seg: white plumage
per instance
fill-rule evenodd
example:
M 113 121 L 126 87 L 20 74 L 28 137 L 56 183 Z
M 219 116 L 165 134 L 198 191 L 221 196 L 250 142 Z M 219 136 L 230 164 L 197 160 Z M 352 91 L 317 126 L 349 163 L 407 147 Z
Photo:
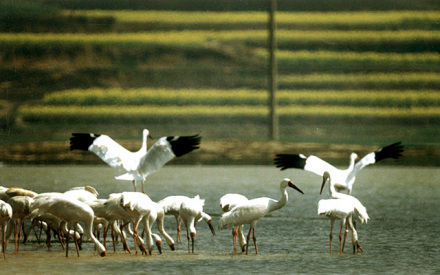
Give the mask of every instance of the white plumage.
M 144 128 L 142 145 L 139 151 L 135 152 L 130 152 L 108 136 L 90 133 L 73 133 L 70 139 L 70 150 L 79 150 L 90 151 L 94 153 L 110 166 L 125 174 L 116 177 L 116 179 L 133 181 L 134 187 L 136 192 L 136 181 L 142 181 L 142 190 L 145 194 L 144 187 L 144 182 L 147 176 L 156 171 L 175 157 L 179 157 L 199 148 L 200 140 L 202 138 L 197 135 L 191 136 L 170 136 L 160 138 L 147 152 L 147 137 L 151 137 L 148 130 Z
M 330 255 L 332 250 L 332 233 L 335 220 L 339 220 L 341 224 L 339 237 L 340 243 L 339 241 L 340 254 L 342 254 L 343 247 L 342 242 L 342 231 L 346 224 L 352 231 L 352 237 L 353 251 L 363 251 L 358 241 L 357 232 L 353 225 L 353 215 L 356 213 L 362 223 L 367 223 L 369 219 L 366 209 L 360 202 L 359 200 L 352 196 L 340 193 L 335 190 L 334 186 L 331 182 L 330 174 L 328 172 L 324 172 L 323 181 L 321 188 L 321 193 L 324 186 L 328 179 L 330 181 L 329 186 L 330 193 L 333 199 L 320 200 L 318 203 L 318 215 L 322 215 L 327 216 L 331 220 L 330 243 Z
M 6 234 L 6 238 L 8 241 L 14 229 L 14 236 L 16 253 L 19 251 L 19 247 L 23 225 L 25 220 L 27 219 L 30 214 L 31 206 L 34 201 L 34 199 L 28 196 L 15 196 L 8 199 L 7 203 L 12 207 L 13 213 L 12 219 L 9 222 L 9 226 L 8 230 Z
M 180 206 L 180 216 L 187 230 L 188 248 L 188 253 L 190 253 L 190 238 L 192 245 L 192 253 L 194 253 L 194 244 L 196 233 L 196 227 L 197 223 L 203 216 L 203 208 L 205 200 L 201 199 L 197 194 L 194 198 L 187 200 L 183 201 Z
M 101 256 L 106 256 L 106 249 L 94 236 L 92 232 L 93 231 L 94 211 L 86 204 L 76 199 L 73 199 L 66 195 L 61 193 L 43 193 L 35 197 L 31 209 L 31 217 L 34 218 L 44 214 L 49 213 L 66 222 L 69 227 L 74 226 L 81 222 L 85 223 L 85 232 L 90 239 L 94 242 Z M 68 255 L 68 244 L 69 234 L 67 234 L 66 258 Z M 79 253 L 77 244 L 75 241 L 78 257 Z
M 82 187 L 76 187 L 72 188 L 65 192 L 63 193 L 68 196 L 72 199 L 76 199 L 83 202 L 87 202 L 96 200 L 99 194 L 96 189 L 90 186 L 86 186 Z
M 351 194 L 353 185 L 357 175 L 365 166 L 376 163 L 381 160 L 388 158 L 398 159 L 403 151 L 403 145 L 399 142 L 398 142 L 384 147 L 377 151 L 369 153 L 356 163 L 354 162 L 359 159 L 357 153 L 352 153 L 350 156 L 350 160 L 349 167 L 344 170 L 338 169 L 325 161 L 313 155 L 307 157 L 302 154 L 277 154 L 275 160 L 275 165 L 283 170 L 290 168 L 302 169 L 318 175 L 322 177 L 324 172 L 328 172 L 331 176 L 333 184 L 337 190 L 348 190 L 348 194 Z
M 192 198 L 185 196 L 168 196 L 157 203 L 163 208 L 165 214 L 171 215 L 175 216 L 177 227 L 177 242 L 181 244 L 181 230 L 180 225 L 181 227 L 180 207 L 183 202 L 191 200 Z M 213 235 L 215 235 L 215 231 L 212 225 L 212 220 L 210 216 L 204 212 L 202 212 L 202 218 L 208 225 Z
M 152 250 L 153 239 L 151 229 L 153 223 L 157 221 L 157 227 L 159 231 L 166 240 L 171 249 L 174 250 L 175 248 L 174 240 L 165 232 L 163 224 L 164 220 L 164 212 L 162 207 L 157 203 L 151 200 L 146 194 L 134 192 L 122 192 L 119 199 L 121 207 L 128 213 L 134 225 L 133 236 L 136 244 L 138 239 L 141 243 L 142 252 L 148 254 L 141 238 L 139 238 L 138 231 L 138 226 L 142 221 L 146 235 L 148 249 L 150 253 Z
M 230 211 L 223 214 L 219 222 L 219 229 L 233 228 L 245 224 L 250 224 L 250 228 L 246 240 L 246 254 L 248 254 L 249 241 L 251 232 L 253 233 L 253 239 L 257 255 L 258 251 L 255 234 L 255 226 L 258 220 L 265 216 L 268 213 L 279 209 L 285 206 L 288 200 L 288 195 L 286 190 L 287 186 L 293 188 L 299 192 L 304 193 L 289 179 L 287 178 L 281 181 L 279 188 L 282 196 L 278 201 L 270 198 L 264 197 L 249 200 L 238 205 L 231 209 Z
M 230 193 L 221 197 L 220 200 L 219 205 L 223 212 L 228 212 L 233 208 L 239 204 L 247 202 L 249 200 L 244 196 L 240 194 Z M 239 240 L 239 241 L 242 252 L 246 251 L 245 250 L 246 244 L 246 240 L 243 231 L 243 225 L 240 225 L 235 228 L 232 228 L 233 243 L 234 253 L 237 253 L 237 235 Z

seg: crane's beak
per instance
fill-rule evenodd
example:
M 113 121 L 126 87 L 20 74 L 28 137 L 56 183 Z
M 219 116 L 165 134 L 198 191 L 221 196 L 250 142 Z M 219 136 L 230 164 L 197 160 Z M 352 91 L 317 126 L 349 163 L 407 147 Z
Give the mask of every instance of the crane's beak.
M 325 184 L 327 181 L 329 177 L 327 173 L 324 173 L 323 180 L 321 187 L 320 194 L 321 195 Z
M 162 242 L 158 240 L 156 243 L 157 249 L 158 247 L 159 254 L 162 254 L 161 244 Z
M 148 133 L 147 138 L 149 137 L 151 139 L 155 139 L 150 135 L 152 134 Z
M 289 181 L 288 186 L 296 190 L 302 194 L 304 194 L 302 190 L 301 190 L 291 181 Z

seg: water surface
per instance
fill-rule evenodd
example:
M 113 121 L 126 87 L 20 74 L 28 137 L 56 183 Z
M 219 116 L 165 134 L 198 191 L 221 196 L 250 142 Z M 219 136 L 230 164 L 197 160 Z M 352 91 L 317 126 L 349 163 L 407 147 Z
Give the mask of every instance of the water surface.
M 328 190 L 320 197 L 319 190 L 321 180 L 318 176 L 299 170 L 280 171 L 273 167 L 259 166 L 217 166 L 213 167 L 199 166 L 167 166 L 149 177 L 145 190 L 155 202 L 169 195 L 183 195 L 192 196 L 199 194 L 205 201 L 205 212 L 212 215 L 215 227 L 221 214 L 218 199 L 225 193 L 240 193 L 250 198 L 265 196 L 280 199 L 279 184 L 284 177 L 290 177 L 306 194 L 302 194 L 288 188 L 289 200 L 285 207 L 268 215 L 257 223 L 256 232 L 259 254 L 250 245 L 250 255 L 232 253 L 232 240 L 230 230 L 219 231 L 214 238 L 203 221 L 197 225 L 196 254 L 187 254 L 186 237 L 173 253 L 164 243 L 162 256 L 155 251 L 151 257 L 124 253 L 121 244 L 117 244 L 117 253 L 112 252 L 112 244 L 108 241 L 109 252 L 105 258 L 98 257 L 91 243 L 86 243 L 78 259 L 71 245 L 70 257 L 66 258 L 59 244 L 55 243 L 50 253 L 43 242 L 38 244 L 34 235 L 29 243 L 20 246 L 20 253 L 13 252 L 13 243 L 9 244 L 5 260 L 0 259 L 0 271 L 19 273 L 76 273 L 95 272 L 142 274 L 149 272 L 162 272 L 167 274 L 214 273 L 367 273 L 440 273 L 440 226 L 440 195 L 439 191 L 440 171 L 436 168 L 396 167 L 379 166 L 369 167 L 360 173 L 352 192 L 366 207 L 371 219 L 367 224 L 358 224 L 358 236 L 365 253 L 352 255 L 350 241 L 343 255 L 328 254 L 330 224 L 329 220 L 316 214 L 316 207 L 319 200 L 328 197 Z M 40 192 L 58 191 L 63 192 L 71 187 L 89 185 L 94 186 L 100 194 L 99 198 L 106 198 L 110 193 L 134 190 L 131 183 L 114 180 L 115 173 L 111 168 L 104 166 L 5 166 L 0 169 L 0 186 L 18 186 Z M 167 216 L 165 222 L 167 232 L 175 239 L 175 218 Z M 333 245 L 337 253 L 338 243 L 337 232 L 334 232 Z M 129 239 L 131 248 L 134 252 L 133 241 Z

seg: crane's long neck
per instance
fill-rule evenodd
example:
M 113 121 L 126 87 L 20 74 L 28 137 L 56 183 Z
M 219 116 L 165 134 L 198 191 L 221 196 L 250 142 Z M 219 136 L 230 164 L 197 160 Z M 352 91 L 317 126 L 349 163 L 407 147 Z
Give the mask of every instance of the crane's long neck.
M 349 167 L 347 169 L 348 171 L 352 171 L 354 168 L 356 157 L 352 156 L 351 155 Z
M 279 209 L 285 206 L 288 200 L 288 194 L 285 186 L 280 186 L 280 189 L 282 197 L 277 201 L 273 200 L 275 201 L 269 203 L 269 211 L 267 212 L 271 212 Z
M 147 144 L 148 132 L 143 132 L 143 138 L 141 147 L 139 151 L 137 152 L 146 153 L 147 151 Z

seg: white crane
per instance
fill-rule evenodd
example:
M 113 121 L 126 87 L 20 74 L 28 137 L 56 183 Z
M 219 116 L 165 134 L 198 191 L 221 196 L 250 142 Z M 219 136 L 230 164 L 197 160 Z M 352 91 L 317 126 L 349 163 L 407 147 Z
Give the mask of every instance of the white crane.
M 130 152 L 108 136 L 90 133 L 73 133 L 70 139 L 70 150 L 79 150 L 90 151 L 94 153 L 110 166 L 126 173 L 115 178 L 118 180 L 128 180 L 133 182 L 135 191 L 136 191 L 136 181 L 141 181 L 142 185 L 142 192 L 145 193 L 144 186 L 144 182 L 148 175 L 156 171 L 175 157 L 179 157 L 199 148 L 201 137 L 197 135 L 189 136 L 170 136 L 160 138 L 147 152 L 147 136 L 151 137 L 148 130 L 144 128 L 142 146 L 140 150 L 136 152 Z
M 338 191 L 343 190 L 348 190 L 348 194 L 351 194 L 353 185 L 355 181 L 356 176 L 365 166 L 376 163 L 384 159 L 389 158 L 398 159 L 404 150 L 401 142 L 397 142 L 382 148 L 377 151 L 369 153 L 361 159 L 355 164 L 355 160 L 359 159 L 357 153 L 352 153 L 350 156 L 350 163 L 348 168 L 344 170 L 341 170 L 335 167 L 323 160 L 313 155 L 307 157 L 302 154 L 277 154 L 274 160 L 276 167 L 281 168 L 281 170 L 292 168 L 302 169 L 306 171 L 312 172 L 322 177 L 324 172 L 328 172 L 331 176 L 333 184 Z
M 148 217 L 148 225 L 150 228 L 150 232 L 151 232 L 151 228 L 154 223 L 155 222 L 156 222 L 158 230 L 166 240 L 171 250 L 173 251 L 175 250 L 175 246 L 174 241 L 167 233 L 164 228 L 164 217 L 165 215 L 163 207 L 158 204 L 158 203 L 151 201 L 152 207 L 150 214 Z M 147 238 L 147 244 L 150 254 L 152 253 L 152 240 L 155 242 L 159 250 L 159 253 L 162 254 L 160 244 L 161 244 L 161 240 L 159 236 L 157 234 L 151 233 L 151 235 L 152 239 Z M 144 220 L 144 229 L 145 231 L 145 226 L 147 226 Z
M 191 237 L 192 249 L 192 253 L 194 253 L 194 244 L 196 233 L 196 226 L 198 221 L 202 219 L 204 215 L 203 208 L 205 200 L 201 199 L 198 194 L 195 197 L 188 200 L 184 200 L 181 204 L 179 213 L 182 220 L 187 230 L 188 248 L 188 253 L 190 253 L 190 239 Z M 211 230 L 213 234 L 215 234 L 211 224 Z
M 144 225 L 144 229 L 146 233 L 147 243 L 150 244 L 153 242 L 152 240 L 148 217 L 154 209 L 151 199 L 144 193 L 130 192 L 124 192 L 120 194 L 119 202 L 120 200 L 120 205 L 127 213 L 129 215 L 134 226 L 133 231 L 133 236 L 135 244 L 136 253 L 137 255 L 137 241 L 140 240 L 140 248 L 143 254 L 150 255 L 143 243 L 142 239 L 139 236 L 138 231 L 138 227 L 142 221 Z
M 2 243 L 2 249 L 5 259 L 6 246 L 7 242 L 6 235 L 7 226 L 8 222 L 12 219 L 13 213 L 12 207 L 7 203 L 2 200 L 0 200 L 0 222 L 2 234 L 2 239 L 1 237 Z
M 64 221 L 68 227 L 74 226 L 80 222 L 85 223 L 85 231 L 88 237 L 93 241 L 97 248 L 97 249 L 101 256 L 106 256 L 106 248 L 93 236 L 93 228 L 94 212 L 88 205 L 76 199 L 72 199 L 64 194 L 56 193 L 44 193 L 35 197 L 31 209 L 31 217 L 34 218 L 44 214 L 49 213 Z M 68 257 L 68 243 L 70 234 L 67 234 L 66 257 Z M 77 243 L 75 239 L 76 250 L 79 257 L 79 252 Z M 69 232 L 68 228 L 65 232 Z
M 233 228 L 245 224 L 250 224 L 250 228 L 246 240 L 246 254 L 248 254 L 248 249 L 251 232 L 253 233 L 253 240 L 256 252 L 258 255 L 258 251 L 255 234 L 255 228 L 257 221 L 263 217 L 268 213 L 279 209 L 285 206 L 288 200 L 288 195 L 286 190 L 287 186 L 292 188 L 303 194 L 303 193 L 290 179 L 286 178 L 280 183 L 279 187 L 282 196 L 278 201 L 270 198 L 264 197 L 252 199 L 242 203 L 236 206 L 229 211 L 223 214 L 219 222 L 219 229 Z
M 12 233 L 12 229 L 14 229 L 14 233 L 15 247 L 17 253 L 19 249 L 20 240 L 24 222 L 28 217 L 30 213 L 32 203 L 33 203 L 34 199 L 28 196 L 15 196 L 10 198 L 7 202 L 12 208 L 13 212 L 13 216 L 9 223 L 10 225 L 7 234 L 6 238 L 9 239 Z
M 109 223 L 108 229 L 107 227 L 104 232 L 104 236 L 106 235 L 110 226 L 112 227 L 112 238 L 114 250 L 116 253 L 115 242 L 115 238 L 113 232 L 114 231 L 120 236 L 123 242 L 124 251 L 125 250 L 131 253 L 128 246 L 125 235 L 120 229 L 117 223 L 118 220 L 121 220 L 123 222 L 129 222 L 131 218 L 130 217 L 125 210 L 121 208 L 120 203 L 120 195 L 114 194 L 115 195 L 110 197 L 105 201 L 102 207 L 99 202 L 103 202 L 100 199 L 97 206 L 95 201 L 95 206 L 91 206 L 94 211 L 98 211 L 99 215 L 106 218 Z M 102 213 L 103 211 L 104 209 L 105 213 Z
M 131 192 L 125 192 L 118 194 L 111 194 L 111 198 L 117 198 L 121 207 L 125 210 L 130 217 L 130 219 L 134 225 L 133 233 L 128 233 L 132 234 L 136 244 L 139 239 L 142 253 L 151 254 L 147 252 L 142 240 L 139 236 L 137 229 L 140 223 L 142 222 L 146 236 L 147 244 L 149 252 L 151 252 L 153 242 L 157 242 L 161 239 L 151 233 L 151 228 L 155 221 L 157 224 L 157 228 L 164 238 L 172 251 L 175 250 L 174 240 L 168 235 L 164 228 L 164 217 L 165 215 L 162 207 L 157 203 L 151 200 L 148 195 L 143 193 Z
M 163 208 L 165 214 L 174 215 L 176 220 L 177 226 L 177 242 L 181 244 L 181 226 L 180 207 L 182 203 L 182 202 L 187 201 L 192 199 L 192 198 L 185 196 L 168 196 L 157 203 Z M 204 212 L 202 212 L 202 216 L 201 219 L 203 219 L 208 225 L 210 229 L 212 234 L 215 235 L 215 231 L 212 225 L 212 220 L 210 216 Z
M 244 196 L 240 194 L 230 193 L 221 197 L 220 200 L 219 205 L 223 212 L 228 212 L 233 208 L 239 204 L 247 202 L 249 200 Z M 232 229 L 232 230 L 234 253 L 237 253 L 237 235 L 239 240 L 239 241 L 242 252 L 244 252 L 245 251 L 246 243 L 245 237 L 243 233 L 243 225 L 240 225 L 235 228 Z
M 355 253 L 357 248 L 357 252 L 363 251 L 359 243 L 356 229 L 353 225 L 353 214 L 357 213 L 361 222 L 367 223 L 369 218 L 365 207 L 361 204 L 359 200 L 352 196 L 340 193 L 335 190 L 334 186 L 331 182 L 331 178 L 329 172 L 324 172 L 323 181 L 321 188 L 321 193 L 326 182 L 330 181 L 329 187 L 330 193 L 333 199 L 323 199 L 318 202 L 318 215 L 324 215 L 331 219 L 330 244 L 330 255 L 332 250 L 332 233 L 335 220 L 339 220 L 341 224 L 339 239 L 339 250 L 341 255 L 343 250 L 342 243 L 342 231 L 346 224 L 352 231 L 352 236 L 353 252 Z

